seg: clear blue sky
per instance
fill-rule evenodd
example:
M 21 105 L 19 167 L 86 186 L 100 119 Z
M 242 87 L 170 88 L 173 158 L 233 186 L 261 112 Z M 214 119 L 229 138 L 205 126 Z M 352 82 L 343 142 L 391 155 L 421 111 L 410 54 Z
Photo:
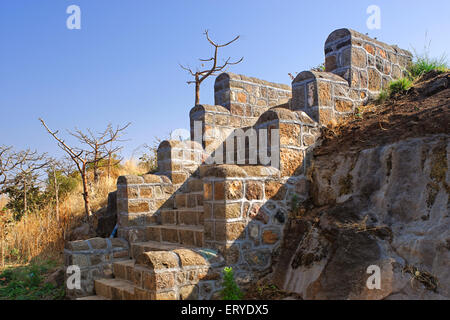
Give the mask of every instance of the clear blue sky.
M 211 36 L 219 42 L 226 41 L 239 34 L 241 39 L 222 52 L 222 56 L 245 57 L 244 63 L 231 67 L 231 71 L 275 82 L 290 83 L 289 73 L 300 72 L 323 62 L 323 44 L 329 33 L 338 28 L 348 27 L 406 49 L 423 48 L 426 31 L 431 41 L 431 54 L 437 56 L 445 52 L 449 53 L 450 1 L 362 0 L 357 1 L 229 0 L 225 1 L 201 0 L 190 1 L 112 0 L 0 0 L 0 105 L 1 111 L 0 144 L 12 145 L 19 149 L 28 147 L 62 156 L 55 143 L 39 124 L 38 117 L 43 117 L 52 129 L 90 128 L 100 130 L 110 122 L 116 124 L 133 123 L 128 132 L 124 156 L 129 157 L 133 149 L 144 143 L 151 143 L 154 136 L 162 136 L 177 128 L 189 128 L 188 114 L 193 104 L 193 87 L 187 85 L 188 75 L 178 67 L 178 63 L 196 65 L 198 57 L 208 57 L 211 51 L 202 34 L 205 28 L 210 29 Z M 73 4 L 80 6 L 82 14 L 82 30 L 67 30 L 66 25 L 66 8 Z M 373 3 L 381 8 L 381 30 L 368 30 L 366 8 Z M 213 104 L 213 77 L 202 86 L 201 103 Z

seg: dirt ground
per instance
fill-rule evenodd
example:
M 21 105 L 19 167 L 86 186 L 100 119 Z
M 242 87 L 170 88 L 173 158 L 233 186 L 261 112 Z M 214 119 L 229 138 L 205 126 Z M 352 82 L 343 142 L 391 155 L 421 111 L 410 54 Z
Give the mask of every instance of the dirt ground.
M 423 136 L 429 134 L 450 134 L 450 89 L 448 85 L 450 73 L 441 73 L 431 72 L 421 77 L 406 94 L 392 97 L 382 104 L 378 105 L 371 103 L 361 107 L 354 115 L 332 128 L 323 128 L 323 138 L 321 146 L 315 149 L 314 155 L 322 155 L 345 151 L 355 151 L 391 143 L 408 138 Z
M 245 291 L 244 300 L 302 300 L 300 295 L 294 293 L 290 293 L 280 290 L 266 278 L 263 278 L 258 281 L 256 285 L 252 286 Z

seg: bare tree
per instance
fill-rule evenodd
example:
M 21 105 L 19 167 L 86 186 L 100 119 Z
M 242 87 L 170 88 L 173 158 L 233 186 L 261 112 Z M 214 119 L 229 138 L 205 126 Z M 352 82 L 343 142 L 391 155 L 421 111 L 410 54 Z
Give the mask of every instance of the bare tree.
M 60 186 L 60 182 L 58 179 L 58 171 L 62 171 L 66 169 L 66 163 L 63 161 L 59 161 L 55 159 L 50 159 L 49 162 L 49 166 L 51 170 L 50 170 L 48 178 L 50 183 L 50 179 L 53 179 L 54 190 L 55 196 L 55 203 L 56 219 L 59 223 L 60 219 L 60 209 L 59 200 Z
M 25 161 L 30 151 L 29 149 L 27 152 L 15 152 L 12 147 L 8 146 L 0 146 L 0 186 L 7 184 L 11 174 L 19 165 Z M 0 189 L 0 194 L 2 193 L 2 189 Z
M 53 131 L 49 129 L 44 120 L 40 118 L 42 124 L 50 135 L 52 135 L 57 142 L 59 147 L 66 152 L 75 164 L 80 174 L 82 179 L 83 191 L 83 197 L 85 206 L 85 210 L 86 220 L 90 221 L 91 214 L 89 193 L 88 189 L 87 170 L 87 166 L 95 161 L 92 159 L 90 151 L 68 146 L 64 140 L 60 139 L 57 135 L 60 131 Z
M 79 139 L 78 140 L 84 144 L 87 144 L 89 148 L 85 149 L 77 147 L 70 147 L 65 141 L 58 137 L 59 131 L 51 131 L 43 119 L 39 119 L 49 134 L 58 142 L 58 146 L 67 153 L 77 168 L 82 178 L 83 192 L 83 197 L 85 205 L 85 209 L 86 219 L 88 222 L 92 222 L 90 218 L 92 214 L 90 206 L 90 193 L 88 189 L 88 178 L 87 171 L 88 167 L 92 165 L 94 169 L 99 167 L 99 162 L 105 159 L 107 155 L 103 150 L 103 147 L 107 144 L 117 140 L 121 132 L 127 128 L 129 124 L 121 128 L 113 129 L 111 125 L 96 138 L 91 132 L 87 135 L 78 130 L 74 133 L 70 133 Z
M 115 146 L 114 143 L 120 141 L 119 139 L 124 130 L 125 130 L 129 127 L 131 123 L 129 123 L 122 127 L 118 126 L 114 129 L 111 124 L 108 124 L 107 128 L 102 132 L 95 134 L 89 129 L 87 134 L 79 130 L 69 133 L 78 139 L 82 143 L 87 145 L 90 147 L 93 158 L 92 166 L 93 166 L 94 183 L 98 184 L 100 175 L 99 168 L 106 165 L 101 165 L 101 160 L 107 158 L 108 160 L 107 164 L 109 173 L 113 154 L 119 152 L 123 147 Z
M 237 36 L 232 40 L 224 44 L 218 44 L 211 40 L 208 33 L 208 29 L 204 33 L 208 41 L 214 48 L 214 53 L 212 57 L 207 59 L 198 59 L 202 62 L 212 62 L 212 66 L 205 70 L 200 70 L 198 69 L 194 72 L 191 68 L 180 65 L 181 68 L 189 72 L 194 78 L 194 80 L 186 82 L 189 84 L 195 84 L 195 105 L 198 105 L 200 102 L 200 86 L 203 81 L 207 78 L 212 75 L 217 75 L 217 72 L 223 71 L 227 65 L 235 65 L 243 61 L 243 57 L 235 62 L 230 62 L 231 58 L 229 57 L 224 61 L 222 65 L 218 65 L 218 52 L 219 48 L 226 47 L 240 38 L 240 36 Z M 201 68 L 205 65 L 202 63 Z
M 37 172 L 47 166 L 49 162 L 46 154 L 40 154 L 36 151 L 32 151 L 28 148 L 27 150 L 16 153 L 15 157 L 17 165 L 15 169 L 17 173 L 16 177 L 21 181 L 23 188 L 23 207 L 25 217 L 28 211 L 27 195 L 29 184 L 34 174 L 35 176 Z

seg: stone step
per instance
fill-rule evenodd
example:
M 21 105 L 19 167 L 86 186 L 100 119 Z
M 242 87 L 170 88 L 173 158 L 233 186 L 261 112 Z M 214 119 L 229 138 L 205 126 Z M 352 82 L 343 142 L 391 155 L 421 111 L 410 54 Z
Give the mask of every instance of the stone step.
M 111 300 L 102 296 L 94 295 L 92 296 L 88 296 L 75 299 L 77 300 Z
M 95 289 L 96 295 L 104 297 L 108 299 L 115 300 L 134 300 L 135 296 L 134 284 L 129 281 L 121 279 L 101 279 L 99 280 L 95 280 Z
M 147 236 L 146 240 L 167 243 L 180 244 L 184 246 L 188 246 L 203 247 L 203 234 L 204 228 L 203 226 L 185 225 L 155 225 L 147 227 Z
M 135 263 L 135 259 L 130 259 L 132 260 L 127 260 L 115 262 L 113 264 L 113 274 L 116 279 L 129 280 L 127 281 L 133 282 L 133 270 Z
M 179 209 L 161 210 L 161 226 L 189 226 L 200 227 L 204 225 L 204 212 L 203 207 L 197 207 L 199 208 Z
M 153 241 L 149 241 L 145 242 L 131 243 L 131 254 L 134 259 L 140 254 L 144 252 L 153 251 L 166 251 L 183 248 L 186 247 L 179 244 L 164 243 Z

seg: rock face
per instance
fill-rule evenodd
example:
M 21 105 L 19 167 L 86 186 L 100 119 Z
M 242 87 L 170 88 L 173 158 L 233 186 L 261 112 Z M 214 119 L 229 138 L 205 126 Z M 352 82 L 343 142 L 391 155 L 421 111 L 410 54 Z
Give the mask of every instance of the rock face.
M 108 202 L 106 207 L 100 209 L 96 214 L 98 218 L 98 225 L 96 231 L 97 236 L 102 237 L 109 237 L 111 234 L 117 222 L 117 190 L 108 194 Z
M 316 157 L 312 171 L 312 200 L 315 204 L 300 219 L 291 219 L 288 224 L 282 252 L 274 273 L 274 280 L 282 289 L 300 294 L 305 299 L 450 299 L 450 229 L 449 208 L 450 176 L 448 172 L 450 147 L 448 135 L 436 135 L 428 137 L 409 139 L 355 153 L 350 152 Z M 379 266 L 381 273 L 381 289 L 369 289 L 366 283 L 373 272 L 367 273 L 367 268 L 372 265 Z

